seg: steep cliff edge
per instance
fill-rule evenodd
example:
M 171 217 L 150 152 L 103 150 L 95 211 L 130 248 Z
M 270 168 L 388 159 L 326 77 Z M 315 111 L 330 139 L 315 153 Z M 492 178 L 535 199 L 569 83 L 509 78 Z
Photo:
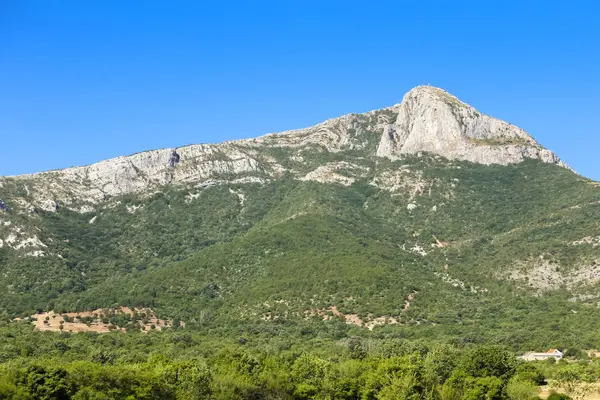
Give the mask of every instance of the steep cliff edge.
M 395 123 L 387 126 L 377 150 L 377 157 L 398 157 L 404 154 L 413 154 L 421 152 L 429 152 L 451 159 L 463 160 L 483 164 L 499 164 L 504 165 L 518 163 L 528 158 L 566 166 L 554 153 L 544 148 L 522 129 L 503 121 L 484 115 L 447 92 L 435 87 L 420 86 L 411 90 L 405 95 L 401 104 L 394 108 L 398 115 Z

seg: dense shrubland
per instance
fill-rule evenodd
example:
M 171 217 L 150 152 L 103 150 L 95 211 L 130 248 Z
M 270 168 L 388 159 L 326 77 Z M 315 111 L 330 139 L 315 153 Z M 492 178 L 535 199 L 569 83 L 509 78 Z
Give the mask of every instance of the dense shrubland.
M 68 334 L 34 332 L 24 324 L 4 329 L 1 339 L 0 398 L 25 399 L 324 399 L 531 399 L 536 397 L 540 386 L 548 384 L 572 395 L 596 389 L 587 383 L 600 380 L 600 362 L 593 360 L 552 363 L 547 362 L 523 363 L 517 360 L 513 353 L 499 346 L 486 345 L 459 347 L 428 341 L 411 341 L 400 339 L 368 339 L 351 337 L 335 340 L 325 335 L 282 335 L 270 338 L 261 333 L 246 332 L 234 340 L 208 334 L 202 335 L 179 330 L 145 334 Z

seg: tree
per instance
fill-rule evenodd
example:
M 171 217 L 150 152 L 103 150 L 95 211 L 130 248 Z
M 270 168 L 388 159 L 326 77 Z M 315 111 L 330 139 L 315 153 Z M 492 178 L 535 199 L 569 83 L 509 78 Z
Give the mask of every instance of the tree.
M 501 400 L 503 397 L 502 391 L 504 383 L 500 378 L 492 376 L 470 379 L 467 384 L 468 388 L 465 392 L 463 399 L 466 400 L 479 400 L 483 399 L 488 400 Z
M 466 354 L 463 358 L 459 368 L 463 370 L 469 375 L 475 377 L 486 377 L 490 376 L 499 378 L 507 381 L 514 374 L 516 367 L 516 360 L 513 354 L 497 346 L 483 346 L 475 349 Z
M 579 348 L 571 347 L 572 348 L 568 348 L 564 353 L 565 358 L 566 357 L 580 358 L 584 358 L 588 355 L 580 349 Z
M 206 399 L 210 397 L 211 374 L 206 365 L 193 361 L 187 361 L 168 366 L 165 373 L 165 377 L 169 385 L 175 388 L 177 399 L 187 400 L 198 399 Z
M 315 356 L 307 354 L 303 354 L 294 361 L 291 372 L 292 380 L 297 383 L 295 394 L 302 398 L 310 398 L 321 391 L 327 371 L 330 367 L 328 362 Z
M 68 383 L 66 370 L 59 368 L 45 368 L 41 366 L 34 365 L 27 368 L 23 375 L 20 383 L 25 387 L 28 394 L 35 399 L 44 400 L 69 400 L 72 389 Z
M 502 399 L 502 393 L 504 382 L 500 378 L 492 376 L 481 377 L 475 378 L 468 375 L 462 370 L 456 370 L 448 380 L 443 385 L 440 392 L 440 396 L 442 400 L 464 400 L 462 399 L 477 400 L 483 399 L 490 400 Z
M 457 351 L 449 346 L 437 345 L 432 348 L 427 354 L 424 361 L 425 374 L 429 379 L 433 379 L 438 383 L 443 384 L 451 375 L 453 370 L 456 366 L 457 362 Z
M 542 385 L 546 383 L 546 380 L 543 374 L 535 364 L 529 363 L 523 363 L 517 367 L 515 378 L 522 380 L 529 381 L 535 385 Z
M 531 382 L 527 380 L 519 379 L 518 377 L 514 377 L 514 378 L 510 380 L 506 388 L 506 392 L 508 396 L 511 400 L 529 400 L 535 397 L 538 392 L 538 387 Z

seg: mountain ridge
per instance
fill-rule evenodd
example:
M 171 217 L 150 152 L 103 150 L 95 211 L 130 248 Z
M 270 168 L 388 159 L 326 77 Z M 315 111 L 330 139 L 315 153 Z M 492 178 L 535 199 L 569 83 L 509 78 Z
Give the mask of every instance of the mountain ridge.
M 369 115 L 389 111 L 393 111 L 398 112 L 406 101 L 417 94 L 428 93 L 433 93 L 450 98 L 454 103 L 467 108 L 491 120 L 502 122 L 514 128 L 523 133 L 522 137 L 526 137 L 531 144 L 539 147 L 543 147 L 532 137 L 523 130 L 515 125 L 506 122 L 494 117 L 479 113 L 475 108 L 459 99 L 450 93 L 440 88 L 426 85 L 421 85 L 415 87 L 407 92 L 403 97 L 402 101 L 391 106 L 360 113 L 350 113 L 335 117 L 326 120 L 307 127 L 266 133 L 255 138 L 249 138 L 233 140 L 228 140 L 217 143 L 206 143 L 190 144 L 181 146 L 139 151 L 128 155 L 117 156 L 83 165 L 64 168 L 59 168 L 31 173 L 1 176 L 3 178 L 15 178 L 28 177 L 37 175 L 90 167 L 108 162 L 115 162 L 124 158 L 126 159 L 135 157 L 145 153 L 162 152 L 174 152 L 190 148 L 220 146 L 234 144 L 253 144 L 260 143 L 268 139 L 281 138 L 287 135 L 299 135 L 312 130 L 324 127 L 328 127 L 349 119 L 357 115 Z M 556 163 L 567 168 L 569 167 L 557 157 L 544 162 Z M 386 155 L 378 151 L 377 156 L 385 157 Z
M 291 173 L 299 179 L 311 180 L 311 176 L 323 176 L 322 170 L 310 175 L 299 175 L 294 168 L 285 167 L 283 162 L 267 153 L 277 150 L 292 150 L 297 153 L 288 155 L 293 159 L 302 160 L 301 152 L 305 149 L 335 153 L 349 151 L 362 152 L 364 157 L 375 159 L 386 158 L 393 160 L 408 155 L 428 153 L 454 160 L 460 160 L 478 163 L 507 165 L 521 162 L 526 159 L 536 159 L 571 169 L 552 152 L 544 148 L 528 134 L 516 126 L 483 114 L 442 89 L 429 86 L 418 86 L 405 94 L 401 103 L 360 114 L 349 114 L 330 119 L 310 127 L 266 134 L 257 138 L 227 141 L 216 144 L 198 144 L 140 152 L 127 156 L 120 156 L 84 166 L 73 167 L 30 174 L 0 177 L 0 184 L 9 180 L 27 182 L 27 190 L 33 193 L 31 204 L 25 207 L 51 211 L 61 206 L 83 203 L 81 210 L 91 210 L 94 205 L 110 197 L 141 192 L 164 185 L 176 183 L 182 184 L 197 183 L 227 175 L 245 175 L 261 179 L 273 179 L 284 173 Z M 322 169 L 329 166 L 315 166 Z

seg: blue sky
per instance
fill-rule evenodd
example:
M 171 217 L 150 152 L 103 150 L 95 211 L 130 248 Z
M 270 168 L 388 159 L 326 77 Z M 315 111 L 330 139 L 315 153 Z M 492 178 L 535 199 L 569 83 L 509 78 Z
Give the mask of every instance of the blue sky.
M 57 1 L 0 0 L 0 176 L 87 164 L 108 158 L 150 149 L 197 143 L 212 143 L 312 125 L 323 120 L 351 112 L 362 112 L 398 103 L 405 92 L 416 85 L 429 84 L 442 87 L 483 112 L 521 126 L 584 175 L 600 180 L 600 141 L 598 117 L 600 108 L 600 2 L 594 1 L 311 1 Z

